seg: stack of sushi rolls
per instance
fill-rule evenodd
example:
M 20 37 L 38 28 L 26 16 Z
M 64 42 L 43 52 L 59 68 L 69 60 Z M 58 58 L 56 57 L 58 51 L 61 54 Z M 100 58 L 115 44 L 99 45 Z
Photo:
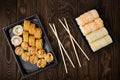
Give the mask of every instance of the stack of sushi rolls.
M 95 52 L 104 47 L 108 45 L 113 42 L 112 39 L 109 34 L 107 30 L 104 26 L 104 23 L 102 19 L 100 18 L 98 13 L 97 10 L 94 9 L 89 11 L 85 13 L 84 13 L 78 17 L 76 19 L 77 24 L 78 24 L 81 31 L 86 38 L 90 46 L 93 51 L 94 52 Z

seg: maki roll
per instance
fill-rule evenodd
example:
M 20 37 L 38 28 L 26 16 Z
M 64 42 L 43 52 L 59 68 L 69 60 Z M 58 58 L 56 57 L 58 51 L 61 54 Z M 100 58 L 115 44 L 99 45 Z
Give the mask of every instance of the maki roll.
M 15 46 L 19 46 L 22 42 L 22 38 L 19 36 L 13 36 L 11 39 L 11 43 Z
M 90 46 L 91 48 L 94 52 L 110 44 L 111 42 L 112 44 L 112 38 L 108 35 L 106 35 L 106 36 L 92 43 L 90 43 Z
M 103 37 L 108 34 L 108 32 L 104 26 L 103 28 L 102 28 L 91 33 L 87 35 L 86 34 L 86 38 L 88 41 L 90 43 L 99 39 Z M 94 38 L 93 39 L 93 37 L 94 37 Z
M 22 35 L 23 31 L 23 29 L 22 25 L 16 25 L 13 29 L 13 34 L 18 35 Z

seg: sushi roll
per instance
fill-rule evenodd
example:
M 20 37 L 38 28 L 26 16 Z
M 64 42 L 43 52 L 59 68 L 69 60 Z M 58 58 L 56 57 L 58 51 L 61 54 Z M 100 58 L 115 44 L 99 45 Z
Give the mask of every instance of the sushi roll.
M 43 48 L 42 45 L 43 47 L 43 43 L 42 39 L 36 39 L 36 48 L 38 49 L 42 49 Z
M 41 38 L 42 34 L 41 28 L 35 28 L 35 30 L 34 34 L 35 38 L 39 38 L 37 39 Z
M 36 64 L 38 62 L 38 58 L 37 55 L 31 55 L 29 59 L 30 63 L 32 64 Z
M 91 32 L 91 30 L 86 26 L 82 27 L 79 27 L 84 36 L 85 36 Z
M 35 29 L 35 24 L 31 23 L 29 29 L 29 34 L 34 35 Z
M 25 31 L 29 31 L 30 23 L 30 21 L 28 20 L 24 20 L 23 28 Z
M 23 40 L 24 42 L 28 42 L 28 38 L 29 34 L 27 31 L 23 31 Z
M 11 39 L 11 43 L 15 46 L 19 46 L 22 42 L 22 38 L 18 36 L 13 36 Z
M 99 29 L 96 24 L 95 22 L 92 22 L 87 24 L 84 26 L 90 30 L 90 32 L 89 33 L 94 31 L 98 29 Z
M 28 49 L 29 46 L 27 42 L 23 42 L 22 41 L 21 46 L 24 50 L 28 50 Z
M 40 58 L 44 58 L 46 53 L 44 49 L 40 49 L 39 51 L 38 49 L 38 54 L 36 55 Z
M 88 12 L 87 12 L 83 14 L 83 18 L 87 21 L 84 23 L 86 24 L 93 21 L 94 19 L 94 17 L 92 16 L 93 15 Z
M 47 64 L 46 60 L 44 59 L 39 59 L 37 63 L 37 66 L 40 68 L 44 68 Z
M 97 18 L 96 20 L 95 18 L 95 22 L 97 26 L 97 28 L 105 27 L 104 26 L 104 24 L 102 19 L 101 18 Z
M 104 27 L 103 23 L 98 17 L 98 19 L 92 22 L 87 24 L 82 27 L 80 25 L 81 32 L 82 30 L 83 35 L 87 35 L 88 34 L 101 28 Z
M 24 49 L 23 51 L 22 47 L 16 47 L 15 50 L 15 54 L 18 55 L 22 55 L 24 53 Z
M 94 18 L 95 19 L 99 18 L 99 15 L 96 9 L 91 10 L 89 11 L 92 15 Z
M 16 25 L 13 29 L 13 34 L 17 35 L 19 35 L 17 36 L 22 35 L 23 31 L 23 29 L 22 25 Z
M 94 9 L 94 10 L 89 11 L 81 15 L 77 18 L 76 19 L 77 22 L 79 26 L 84 26 L 84 25 L 93 21 L 98 18 L 99 18 L 99 16 L 98 12 Z
M 28 47 L 28 51 L 31 55 L 35 55 L 38 54 L 37 49 L 36 47 Z
M 106 36 L 100 39 L 96 40 L 96 41 L 89 44 L 91 48 L 93 51 L 94 52 L 110 44 L 111 42 L 112 44 L 112 38 L 108 35 L 106 35 Z
M 26 62 L 29 61 L 30 54 L 28 52 L 24 52 L 21 56 L 22 60 Z
M 86 21 L 84 17 L 84 15 L 82 15 L 77 18 L 76 19 L 77 24 L 80 26 L 81 26 L 85 25 Z
M 87 24 L 83 27 L 80 27 L 81 31 L 82 31 L 83 35 L 87 35 L 92 32 L 98 29 L 96 26 L 97 26 L 95 22 L 92 22 Z
M 81 15 L 77 18 L 76 19 L 77 22 L 80 27 L 81 25 L 81 27 L 90 22 L 94 20 L 93 16 L 89 13 L 87 12 Z
M 35 37 L 33 36 L 29 36 L 29 45 L 31 46 L 35 46 Z
M 103 37 L 108 34 L 108 32 L 105 27 L 102 28 L 97 30 L 87 35 L 86 36 L 87 41 L 90 43 L 95 41 Z
M 52 53 L 47 53 L 45 56 L 45 60 L 49 63 L 53 61 L 54 58 L 53 57 Z

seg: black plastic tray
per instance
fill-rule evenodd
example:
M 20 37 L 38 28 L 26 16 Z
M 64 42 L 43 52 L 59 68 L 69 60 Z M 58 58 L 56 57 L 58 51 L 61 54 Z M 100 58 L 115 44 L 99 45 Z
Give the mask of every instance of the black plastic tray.
M 21 73 L 22 73 L 23 78 L 25 78 L 29 76 L 37 73 L 47 69 L 48 68 L 55 66 L 57 64 L 57 60 L 55 55 L 52 49 L 49 41 L 46 34 L 44 29 L 39 18 L 37 14 L 35 14 L 31 16 L 17 22 L 7 26 L 3 28 L 3 32 L 5 33 L 5 38 L 6 36 L 7 42 L 8 42 L 11 49 L 14 57 L 16 61 Z M 43 43 L 43 48 L 44 48 L 46 52 L 51 52 L 52 53 L 54 58 L 53 62 L 52 62 L 48 64 L 47 64 L 45 68 L 38 68 L 36 64 L 34 65 L 28 62 L 24 62 L 21 58 L 20 56 L 15 55 L 14 49 L 16 48 L 11 44 L 11 38 L 13 35 L 12 31 L 11 33 L 13 27 L 16 25 L 21 24 L 23 24 L 24 20 L 29 20 L 33 23 L 37 25 L 36 26 L 41 28 L 42 30 L 42 36 L 44 43 L 43 41 L 44 45 Z
M 112 44 L 113 44 L 114 40 L 112 34 L 112 33 L 109 27 L 110 26 L 107 22 L 102 12 L 103 12 L 101 8 L 97 6 L 97 7 L 87 9 L 77 16 L 73 18 L 74 25 L 78 28 L 79 31 L 77 32 L 81 35 L 79 36 L 82 37 L 84 41 L 85 47 L 89 52 L 89 53 L 93 54 L 97 54 L 101 52 L 101 50 L 103 50 L 108 47 Z M 91 51 L 93 50 L 91 49 L 89 44 L 85 37 L 85 35 L 84 37 L 75 19 L 82 14 L 90 10 L 93 10 L 91 9 L 96 9 L 100 17 L 103 21 L 104 22 L 104 26 L 107 30 L 113 41 L 112 43 L 106 46 L 95 52 Z

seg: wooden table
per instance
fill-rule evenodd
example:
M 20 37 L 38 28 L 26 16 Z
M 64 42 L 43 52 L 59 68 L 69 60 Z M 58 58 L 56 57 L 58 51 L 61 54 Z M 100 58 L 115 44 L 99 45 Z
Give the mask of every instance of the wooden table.
M 2 0 L 1 2 L 0 0 L 0 80 L 22 80 L 22 77 L 11 51 L 7 42 L 3 34 L 2 29 L 5 26 L 20 20 L 35 13 L 38 14 L 44 27 L 53 49 L 55 53 L 58 60 L 58 65 L 54 67 L 37 74 L 29 77 L 24 80 L 120 80 L 120 30 L 120 4 L 120 0 L 5 0 L 7 1 Z M 113 37 L 114 41 L 114 43 L 110 46 L 103 50 L 99 52 L 99 54 L 94 55 L 90 54 L 88 50 L 86 50 L 86 46 L 84 40 L 80 37 L 78 28 L 74 25 L 73 21 L 73 17 L 79 16 L 82 12 L 90 8 L 96 7 L 94 6 L 99 6 L 102 10 L 103 11 L 103 15 L 107 21 L 110 26 L 109 27 Z M 63 17 L 67 18 L 68 22 L 71 27 L 70 28 L 71 32 L 90 58 L 90 59 L 89 63 L 83 55 L 82 55 L 80 50 L 76 47 L 82 64 L 82 68 L 79 68 L 72 46 L 71 41 L 70 43 L 69 37 L 67 33 L 58 21 L 58 18 L 62 18 Z M 74 70 L 67 59 L 66 57 L 67 66 L 70 74 L 66 74 L 65 71 L 60 53 L 56 39 L 48 24 L 50 22 L 52 22 L 56 24 L 59 35 L 62 42 L 66 48 L 69 53 L 70 56 L 74 62 L 76 67 Z

